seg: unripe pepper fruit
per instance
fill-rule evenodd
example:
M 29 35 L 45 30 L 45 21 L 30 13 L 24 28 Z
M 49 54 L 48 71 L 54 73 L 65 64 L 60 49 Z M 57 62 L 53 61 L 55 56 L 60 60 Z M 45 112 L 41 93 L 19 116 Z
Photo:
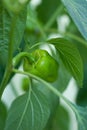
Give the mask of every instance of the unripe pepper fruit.
M 34 61 L 30 61 L 26 58 L 25 57 L 24 62 L 23 66 L 25 72 L 26 71 L 39 77 L 40 77 L 48 82 L 53 82 L 57 79 L 58 73 L 59 63 L 58 65 L 57 61 L 45 50 L 38 49 L 36 50 L 32 53 L 32 57 L 34 58 Z

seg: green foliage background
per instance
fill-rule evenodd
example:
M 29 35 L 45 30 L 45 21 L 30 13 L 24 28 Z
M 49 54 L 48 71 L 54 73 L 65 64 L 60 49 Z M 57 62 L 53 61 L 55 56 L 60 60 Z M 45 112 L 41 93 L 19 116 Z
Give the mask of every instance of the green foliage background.
M 8 111 L 2 100 L 0 100 L 0 130 L 12 130 L 10 129 L 17 130 L 39 130 L 37 129 L 44 130 L 69 130 L 69 123 L 70 117 L 67 109 L 60 105 L 60 98 L 62 98 L 70 107 L 75 113 L 78 125 L 78 130 L 87 130 L 87 124 L 86 126 L 87 116 L 87 58 L 87 16 L 87 1 L 83 0 L 52 0 L 54 1 L 48 0 L 42 0 L 40 4 L 34 8 L 31 3 L 31 1 L 27 1 L 23 6 L 16 1 L 17 7 L 21 5 L 21 9 L 17 12 L 11 10 L 10 6 L 6 6 L 6 4 L 1 0 L 0 1 L 0 97 L 1 97 L 5 88 L 10 82 L 14 75 L 13 72 L 10 71 L 13 64 L 13 58 L 18 54 L 23 51 L 27 52 L 31 52 L 38 48 L 42 47 L 44 44 L 48 47 L 50 51 L 52 56 L 57 60 L 60 66 L 58 73 L 58 79 L 54 83 L 50 84 L 47 83 L 41 79 L 32 75 L 25 73 L 24 74 L 31 77 L 37 79 L 32 81 L 32 85 L 28 84 L 29 89 L 21 95 L 16 95 L 16 99 L 12 102 L 11 106 Z M 79 90 L 77 95 L 76 100 L 77 105 L 72 103 L 64 97 L 62 96 L 62 92 L 66 89 L 69 82 L 72 76 L 74 77 L 77 83 L 77 86 Z M 58 26 L 57 20 L 65 15 L 69 18 L 70 22 L 66 28 L 65 32 L 60 31 Z M 58 34 L 62 36 L 61 38 L 49 38 L 49 36 L 54 33 L 58 35 Z M 17 69 L 20 65 L 20 62 L 16 67 Z M 13 95 L 15 91 L 15 87 L 13 88 Z M 54 46 L 55 50 L 51 47 Z M 81 90 L 80 87 L 84 87 Z M 15 84 L 12 86 L 11 87 L 15 86 Z M 21 88 L 21 84 L 19 87 Z

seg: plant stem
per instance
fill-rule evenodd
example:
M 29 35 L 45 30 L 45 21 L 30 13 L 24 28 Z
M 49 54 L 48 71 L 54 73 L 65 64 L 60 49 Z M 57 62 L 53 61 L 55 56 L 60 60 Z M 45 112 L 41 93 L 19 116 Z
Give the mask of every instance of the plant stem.
M 46 30 L 47 30 L 52 26 L 56 19 L 60 14 L 63 9 L 63 5 L 59 6 L 61 7 L 58 7 L 51 17 L 46 24 L 44 28 Z
M 25 57 L 27 57 L 29 60 L 34 61 L 34 59 L 31 54 L 30 54 L 27 52 L 22 52 L 20 53 L 13 58 L 13 67 L 15 68 L 21 60 Z
M 0 88 L 0 100 L 2 95 L 2 94 L 5 88 L 5 86 L 6 86 L 12 71 L 12 61 L 13 53 L 13 49 L 14 39 L 13 41 L 14 33 L 15 26 L 16 24 L 17 16 L 14 16 L 12 20 L 11 26 L 10 35 L 9 33 L 10 37 L 8 47 L 8 59 L 5 72 L 4 75 Z
M 44 42 L 38 42 L 36 43 L 29 48 L 29 50 L 33 49 L 34 48 L 44 44 Z

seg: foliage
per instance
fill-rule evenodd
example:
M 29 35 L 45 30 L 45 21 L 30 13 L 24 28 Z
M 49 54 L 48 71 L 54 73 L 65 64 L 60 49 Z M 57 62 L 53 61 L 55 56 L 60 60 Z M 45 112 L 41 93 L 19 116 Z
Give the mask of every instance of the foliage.
M 9 114 L 6 122 L 6 126 L 5 130 L 11 130 L 13 128 L 15 130 L 15 129 L 19 130 L 27 128 L 26 129 L 26 130 L 30 129 L 32 130 L 43 129 L 46 124 L 47 120 L 49 116 L 50 112 L 48 105 L 48 103 L 46 99 L 43 94 L 36 89 L 35 88 L 31 90 L 30 91 L 30 92 L 23 95 L 17 98 L 13 103 L 9 111 Z M 16 106 L 19 104 L 19 105 L 17 108 Z M 12 120 L 9 119 L 13 118 L 12 119 Z
M 23 0 L 0 0 L 0 130 L 47 130 L 69 130 L 70 120 L 69 114 L 67 109 L 63 106 L 61 106 L 60 99 L 62 99 L 71 109 L 75 114 L 77 121 L 78 126 L 78 130 L 87 130 L 87 124 L 86 126 L 87 116 L 87 60 L 86 56 L 87 52 L 87 18 L 87 0 L 52 0 L 54 1 L 47 0 L 43 0 L 35 8 L 31 1 L 27 0 L 21 1 Z M 72 76 L 75 80 L 79 90 L 76 99 L 76 105 L 63 96 L 62 92 L 67 89 L 67 86 Z M 15 98 L 7 112 L 7 106 L 4 105 L 4 101 L 2 97 L 5 89 L 9 86 L 6 85 L 9 85 L 13 95 L 15 94 Z M 22 74 L 24 77 L 19 85 L 20 88 L 22 92 L 21 96 L 16 88 L 16 83 L 11 85 L 12 80 L 16 74 L 20 74 L 19 77 L 20 78 Z M 63 23 L 60 28 L 60 21 L 65 15 L 69 20 L 67 26 Z M 27 66 L 27 70 L 19 70 L 19 67 L 23 67 L 24 64 Z M 51 35 L 56 33 L 57 37 Z M 62 30 L 62 26 L 64 26 L 64 31 Z M 24 63 L 26 59 L 28 61 Z M 8 93 L 7 97 L 10 95 Z
M 3 103 L 3 102 L 0 101 L 0 130 L 2 129 L 3 130 L 5 126 L 6 119 L 7 113 L 6 107 Z

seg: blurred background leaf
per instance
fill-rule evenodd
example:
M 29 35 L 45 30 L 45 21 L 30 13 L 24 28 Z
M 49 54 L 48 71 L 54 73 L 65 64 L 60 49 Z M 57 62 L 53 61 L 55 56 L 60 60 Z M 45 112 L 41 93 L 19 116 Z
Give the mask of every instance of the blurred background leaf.
M 52 1 L 48 0 L 42 0 L 41 4 L 37 7 L 38 17 L 43 24 L 47 24 L 46 23 L 52 16 L 52 15 L 55 11 L 60 5 L 61 4 L 60 0 L 50 0 Z M 57 24 L 55 20 L 54 26 L 58 27 L 57 26 Z M 46 12 L 45 13 L 45 11 L 46 11 Z

